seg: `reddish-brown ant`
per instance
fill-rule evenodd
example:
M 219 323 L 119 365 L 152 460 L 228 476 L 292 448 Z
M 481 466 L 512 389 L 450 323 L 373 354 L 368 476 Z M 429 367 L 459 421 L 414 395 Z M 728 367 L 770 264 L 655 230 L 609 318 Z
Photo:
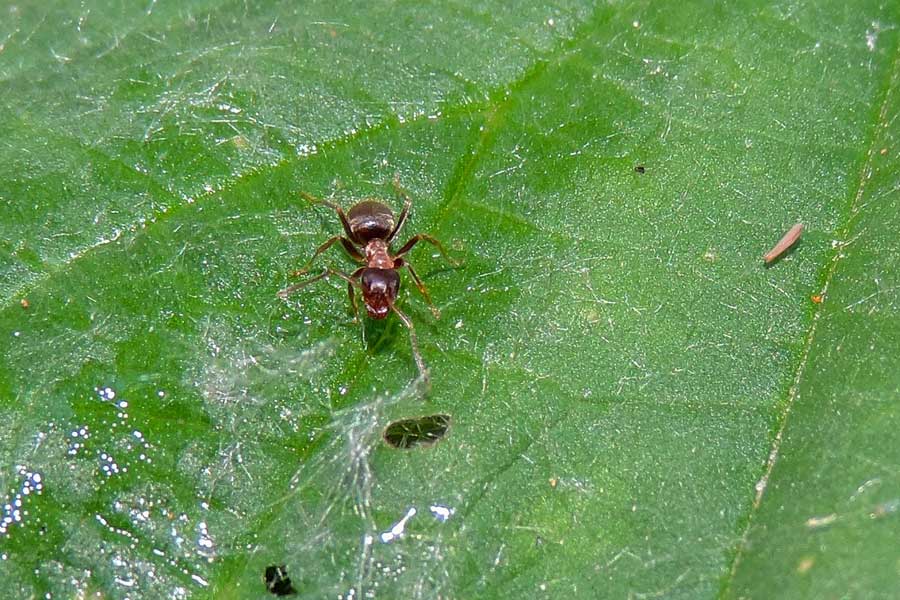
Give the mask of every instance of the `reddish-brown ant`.
M 334 244 L 339 241 L 351 257 L 364 265 L 349 275 L 328 267 L 321 274 L 280 291 L 278 295 L 284 298 L 309 284 L 334 274 L 348 283 L 348 293 L 355 317 L 360 317 L 353 288 L 360 288 L 368 315 L 374 319 L 385 319 L 392 310 L 409 330 L 414 359 L 423 378 L 428 380 L 428 374 L 420 353 L 413 323 L 396 305 L 400 284 L 398 269 L 406 267 L 413 281 L 425 299 L 437 319 L 440 315 L 423 283 L 409 262 L 403 256 L 421 240 L 434 245 L 449 263 L 456 264 L 447 254 L 441 243 L 430 235 L 419 233 L 410 238 L 394 255 L 389 246 L 405 223 L 412 201 L 395 179 L 394 184 L 396 192 L 404 201 L 403 208 L 396 222 L 390 208 L 377 200 L 369 199 L 357 203 L 346 214 L 340 206 L 330 201 L 301 193 L 304 198 L 312 203 L 324 204 L 336 211 L 346 235 L 335 235 L 320 245 L 305 267 L 294 274 L 300 275 L 306 273 L 314 260 Z

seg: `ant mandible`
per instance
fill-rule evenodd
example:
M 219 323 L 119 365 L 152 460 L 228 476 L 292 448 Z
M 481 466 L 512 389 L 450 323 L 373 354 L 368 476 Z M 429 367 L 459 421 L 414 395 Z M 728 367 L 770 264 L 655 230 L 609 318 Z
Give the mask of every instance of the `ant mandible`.
M 369 199 L 357 203 L 346 214 L 338 204 L 301 192 L 302 196 L 311 203 L 325 205 L 336 211 L 346 235 L 335 235 L 319 246 L 304 268 L 294 273 L 299 276 L 307 272 L 315 259 L 338 241 L 351 257 L 364 265 L 350 274 L 328 267 L 321 274 L 281 290 L 277 295 L 283 299 L 309 284 L 334 274 L 348 283 L 348 295 L 357 321 L 359 316 L 354 289 L 360 288 L 368 315 L 374 319 L 385 319 L 392 310 L 409 330 L 414 359 L 423 378 L 428 381 L 428 373 L 420 353 L 414 326 L 410 318 L 395 305 L 401 283 L 397 269 L 405 267 L 437 319 L 440 315 L 425 286 L 410 263 L 403 257 L 420 241 L 425 241 L 435 246 L 452 266 L 458 263 L 448 256 L 442 244 L 429 234 L 419 233 L 408 240 L 395 254 L 391 253 L 390 245 L 404 224 L 412 203 L 411 199 L 395 179 L 393 183 L 396 192 L 404 201 L 403 208 L 396 222 L 390 208 L 377 200 Z

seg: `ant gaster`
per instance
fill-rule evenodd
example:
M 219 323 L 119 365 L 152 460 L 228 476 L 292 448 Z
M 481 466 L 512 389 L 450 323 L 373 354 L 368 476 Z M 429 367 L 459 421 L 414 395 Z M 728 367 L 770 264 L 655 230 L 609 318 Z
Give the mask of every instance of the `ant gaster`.
M 335 210 L 342 224 L 345 235 L 335 235 L 320 245 L 305 267 L 294 274 L 299 275 L 306 273 L 314 260 L 334 244 L 340 242 L 348 254 L 357 261 L 365 264 L 349 274 L 328 267 L 321 274 L 280 291 L 278 295 L 284 298 L 309 284 L 334 274 L 347 281 L 349 298 L 356 318 L 360 317 L 354 291 L 357 287 L 362 294 L 367 313 L 372 319 L 385 319 L 392 310 L 409 330 L 414 359 L 424 380 L 428 380 L 428 373 L 421 356 L 413 323 L 396 305 L 400 284 L 398 269 L 405 267 L 437 319 L 440 315 L 422 281 L 404 255 L 421 240 L 434 245 L 449 263 L 456 264 L 447 254 L 442 244 L 430 235 L 419 233 L 410 238 L 395 254 L 391 253 L 390 245 L 401 229 L 407 217 L 412 201 L 395 179 L 394 186 L 397 194 L 404 199 L 404 206 L 396 222 L 390 208 L 379 201 L 370 199 L 362 201 L 352 207 L 346 214 L 340 206 L 332 202 L 301 193 L 304 198 L 312 203 L 323 204 Z

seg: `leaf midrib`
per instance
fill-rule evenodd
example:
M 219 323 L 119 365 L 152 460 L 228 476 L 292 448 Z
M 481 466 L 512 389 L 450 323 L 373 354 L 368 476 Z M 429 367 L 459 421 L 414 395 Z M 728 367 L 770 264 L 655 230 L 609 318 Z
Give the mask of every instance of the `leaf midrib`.
M 767 461 L 760 476 L 755 493 L 728 572 L 724 577 L 720 589 L 719 598 L 723 599 L 729 596 L 746 548 L 750 533 L 764 498 L 768 483 L 780 456 L 781 445 L 792 408 L 798 399 L 820 319 L 824 313 L 825 302 L 817 305 L 810 323 L 799 358 L 792 383 L 777 420 L 776 432 L 771 442 Z M 877 152 L 880 125 L 885 122 L 886 113 L 892 93 L 900 84 L 900 54 L 895 46 L 894 58 L 886 72 L 885 82 L 880 91 L 881 100 L 876 105 L 875 118 L 870 128 L 870 143 L 859 171 L 857 186 L 848 203 L 843 226 L 838 230 L 839 238 L 843 243 L 836 244 L 822 268 L 820 297 L 825 298 L 842 258 L 844 242 L 851 239 L 856 216 L 860 209 L 863 197 L 872 174 L 873 160 Z

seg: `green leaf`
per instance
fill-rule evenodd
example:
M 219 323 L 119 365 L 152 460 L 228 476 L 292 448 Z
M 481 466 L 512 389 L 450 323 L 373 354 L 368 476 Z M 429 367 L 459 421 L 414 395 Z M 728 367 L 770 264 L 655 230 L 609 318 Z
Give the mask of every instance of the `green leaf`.
M 0 576 L 9 597 L 266 598 L 285 575 L 301 598 L 731 597 L 891 597 L 898 578 L 900 332 L 898 215 L 900 211 L 900 5 L 878 2 L 793 4 L 623 3 L 271 3 L 211 1 L 136 4 L 91 1 L 6 6 L 0 30 Z M 333 210 L 304 202 L 301 190 L 349 206 L 369 196 L 401 208 L 391 183 L 396 175 L 415 201 L 403 235 L 433 233 L 462 264 L 454 268 L 423 243 L 408 254 L 443 315 L 436 321 L 405 272 L 399 303 L 415 325 L 431 386 L 418 379 L 408 333 L 397 318 L 353 324 L 342 280 L 321 281 L 283 300 L 276 296 L 321 243 L 341 230 Z M 806 225 L 801 242 L 768 268 L 760 257 L 797 221 Z M 342 270 L 355 268 L 336 246 L 316 261 Z

